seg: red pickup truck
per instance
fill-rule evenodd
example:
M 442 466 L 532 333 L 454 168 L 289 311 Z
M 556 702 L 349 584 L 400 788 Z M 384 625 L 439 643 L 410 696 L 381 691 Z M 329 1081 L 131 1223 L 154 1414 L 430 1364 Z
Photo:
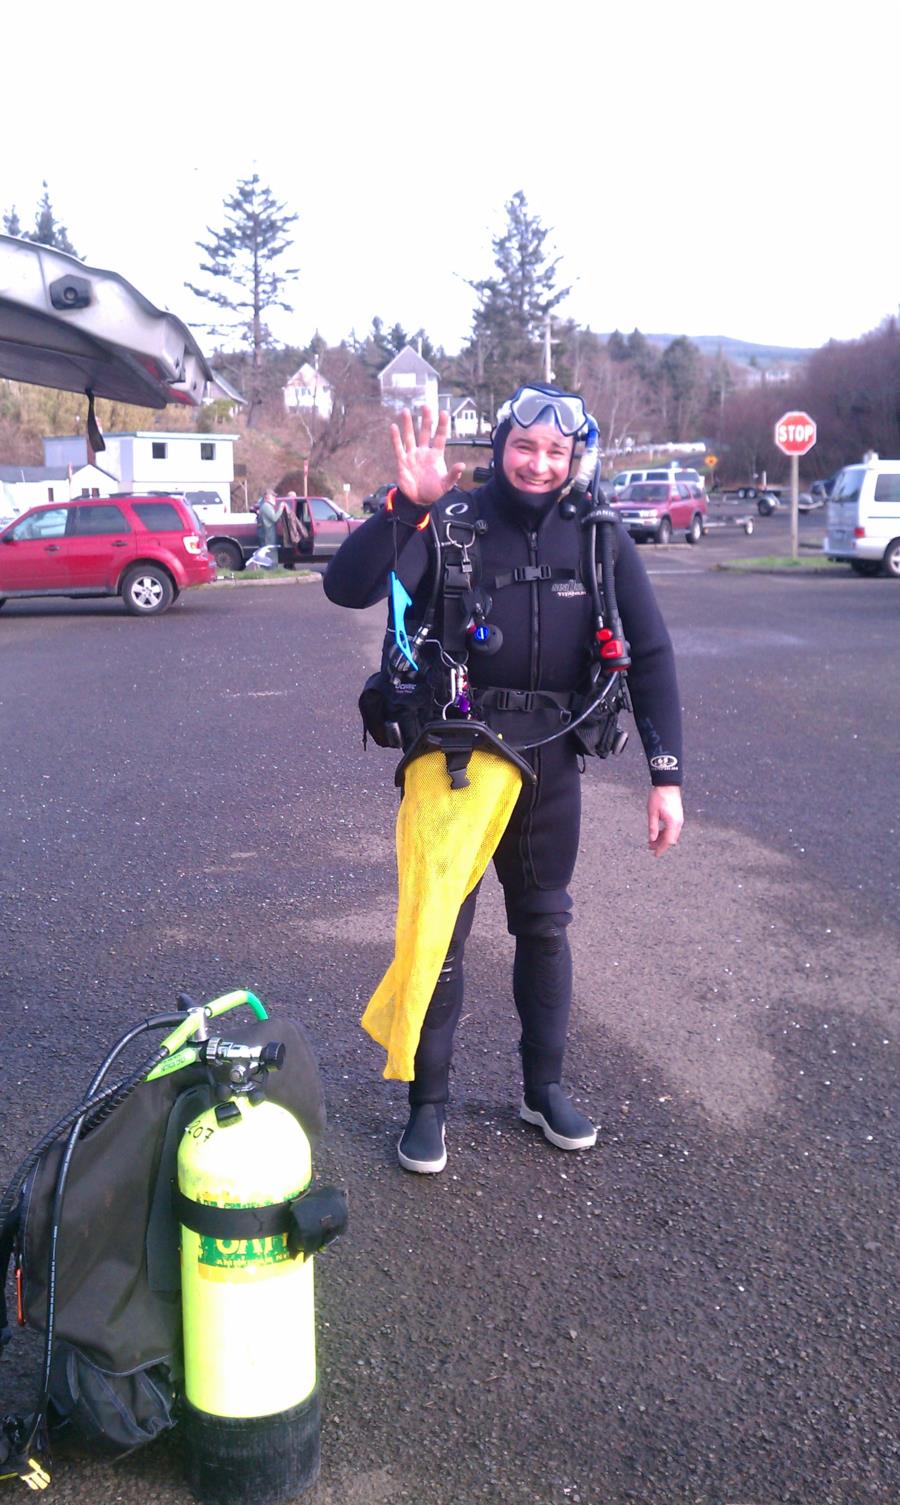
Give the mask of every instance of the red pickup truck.
M 291 564 L 307 559 L 327 558 L 334 554 L 346 537 L 363 523 L 365 519 L 353 518 L 334 502 L 324 497 L 295 498 L 276 498 L 295 507 L 305 537 L 296 548 L 279 543 L 279 561 Z M 241 571 L 260 543 L 255 512 L 233 513 L 220 508 L 196 507 L 206 533 L 208 550 L 221 570 Z

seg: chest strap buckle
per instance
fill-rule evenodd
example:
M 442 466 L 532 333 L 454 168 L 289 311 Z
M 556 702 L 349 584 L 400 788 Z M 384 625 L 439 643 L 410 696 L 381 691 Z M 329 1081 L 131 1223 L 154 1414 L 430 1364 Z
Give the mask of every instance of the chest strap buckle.
M 508 689 L 498 689 L 496 693 L 495 706 L 498 711 L 514 711 L 531 712 L 535 707 L 535 696 L 533 692 Z

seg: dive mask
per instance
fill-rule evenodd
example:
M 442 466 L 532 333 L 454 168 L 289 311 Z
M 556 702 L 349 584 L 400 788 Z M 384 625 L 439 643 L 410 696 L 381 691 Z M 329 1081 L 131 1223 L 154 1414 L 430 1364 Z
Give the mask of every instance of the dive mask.
M 582 398 L 576 394 L 565 393 L 551 387 L 545 387 L 535 384 L 520 387 L 512 397 L 502 405 L 497 414 L 498 424 L 509 418 L 521 428 L 529 428 L 549 414 L 547 421 L 553 422 L 564 437 L 577 437 L 586 430 L 589 420 Z

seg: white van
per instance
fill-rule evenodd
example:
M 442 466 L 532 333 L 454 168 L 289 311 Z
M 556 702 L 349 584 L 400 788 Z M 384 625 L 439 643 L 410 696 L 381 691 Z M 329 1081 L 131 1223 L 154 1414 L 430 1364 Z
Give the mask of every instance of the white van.
M 825 556 L 833 560 L 848 561 L 857 573 L 867 575 L 885 574 L 900 579 L 900 460 L 883 460 L 873 453 L 858 464 L 846 466 L 838 473 L 828 501 L 827 532 L 822 546 Z
M 705 478 L 696 469 L 670 465 L 622 471 L 614 476 L 611 485 L 617 492 L 636 482 L 652 481 L 683 482 L 695 484 L 705 491 Z

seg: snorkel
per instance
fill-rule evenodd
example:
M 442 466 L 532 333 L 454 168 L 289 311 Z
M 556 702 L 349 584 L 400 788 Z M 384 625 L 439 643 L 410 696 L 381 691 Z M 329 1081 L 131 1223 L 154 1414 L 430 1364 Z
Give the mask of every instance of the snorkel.
M 600 440 L 599 428 L 593 415 L 587 414 L 584 449 L 574 477 L 565 488 L 560 499 L 560 506 L 564 516 L 574 515 L 564 509 L 568 497 L 576 501 L 583 497 L 597 472 L 599 480 Z

